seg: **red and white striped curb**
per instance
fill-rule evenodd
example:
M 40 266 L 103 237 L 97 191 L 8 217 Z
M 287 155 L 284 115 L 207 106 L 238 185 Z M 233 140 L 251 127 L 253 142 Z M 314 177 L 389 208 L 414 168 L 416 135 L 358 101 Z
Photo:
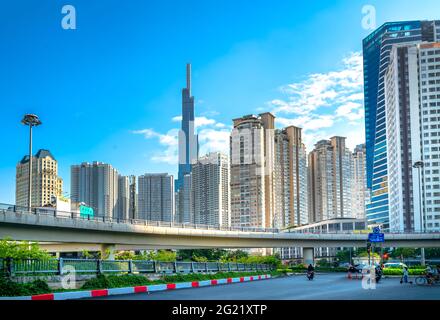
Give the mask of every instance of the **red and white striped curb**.
M 250 276 L 245 277 L 229 278 L 210 280 L 187 282 L 152 285 L 129 287 L 104 289 L 81 291 L 65 292 L 44 294 L 29 296 L 7 297 L 0 297 L 0 300 L 61 300 L 76 299 L 97 297 L 114 295 L 118 295 L 140 293 L 160 291 L 200 287 L 243 282 L 267 279 L 271 278 L 271 275 L 267 274 L 266 275 Z

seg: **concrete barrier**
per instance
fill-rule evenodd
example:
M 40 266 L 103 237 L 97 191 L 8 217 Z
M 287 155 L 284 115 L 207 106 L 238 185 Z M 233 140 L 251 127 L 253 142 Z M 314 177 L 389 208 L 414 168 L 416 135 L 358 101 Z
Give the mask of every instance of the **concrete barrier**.
M 174 283 L 142 286 L 115 288 L 80 291 L 65 292 L 44 294 L 30 296 L 8 297 L 0 297 L 0 300 L 66 300 L 88 298 L 115 295 L 120 295 L 140 293 L 191 288 L 197 288 L 205 286 L 214 286 L 222 284 L 227 284 L 252 281 L 270 279 L 272 275 L 267 274 L 263 275 L 234 278 L 216 279 L 210 280 Z

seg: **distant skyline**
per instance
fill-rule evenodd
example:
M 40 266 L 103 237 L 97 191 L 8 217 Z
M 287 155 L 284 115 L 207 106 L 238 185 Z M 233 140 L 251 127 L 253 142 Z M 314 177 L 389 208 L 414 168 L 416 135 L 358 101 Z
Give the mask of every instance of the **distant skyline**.
M 346 136 L 349 148 L 364 142 L 363 79 L 362 72 L 362 39 L 372 31 L 361 28 L 362 7 L 367 4 L 375 6 L 377 27 L 388 21 L 438 19 L 439 1 L 331 1 L 296 2 L 292 1 L 254 1 L 250 3 L 231 1 L 135 1 L 99 0 L 95 1 L 73 0 L 68 2 L 77 10 L 77 30 L 63 30 L 60 25 L 64 1 L 48 1 L 40 2 L 19 0 L 0 4 L 0 46 L 2 58 L 0 62 L 0 130 L 2 155 L 0 159 L 0 202 L 12 203 L 15 199 L 15 165 L 27 154 L 28 130 L 19 122 L 25 113 L 37 113 L 44 124 L 34 130 L 34 154 L 40 149 L 49 149 L 58 162 L 59 174 L 64 180 L 63 190 L 70 193 L 70 165 L 96 161 L 108 163 L 124 175 L 164 172 L 177 176 L 177 133 L 180 126 L 181 90 L 186 85 L 185 64 L 192 63 L 192 94 L 195 98 L 196 129 L 199 135 L 200 155 L 213 151 L 228 152 L 232 119 L 254 113 L 273 112 L 277 118 L 277 127 L 291 125 L 302 126 L 308 153 L 318 140 L 337 135 Z

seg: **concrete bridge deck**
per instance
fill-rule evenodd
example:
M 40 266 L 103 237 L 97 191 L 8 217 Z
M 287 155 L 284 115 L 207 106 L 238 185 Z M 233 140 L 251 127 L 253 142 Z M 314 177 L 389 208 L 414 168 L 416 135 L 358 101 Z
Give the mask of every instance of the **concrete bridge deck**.
M 332 233 L 316 234 L 289 232 L 262 232 L 225 230 L 167 227 L 161 227 L 146 225 L 82 219 L 75 219 L 53 215 L 45 215 L 26 212 L 14 212 L 6 210 L 0 210 L 0 238 L 8 237 L 14 240 L 25 240 L 43 243 L 45 248 L 51 251 L 65 251 L 98 250 L 104 245 L 111 245 L 116 250 L 136 250 L 156 248 L 182 249 L 187 248 L 268 248 L 291 247 L 362 247 L 366 245 L 367 234 L 348 234 Z M 440 233 L 409 233 L 407 234 L 385 234 L 385 242 L 381 246 L 388 247 L 440 247 Z

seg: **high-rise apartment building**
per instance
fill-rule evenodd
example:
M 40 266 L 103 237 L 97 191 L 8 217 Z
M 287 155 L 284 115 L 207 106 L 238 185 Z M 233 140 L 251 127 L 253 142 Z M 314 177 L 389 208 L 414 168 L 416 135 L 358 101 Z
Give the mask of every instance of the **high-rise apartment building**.
M 193 203 L 192 176 L 192 173 L 188 173 L 183 176 L 183 182 L 180 189 L 175 193 L 176 199 L 176 214 L 175 221 L 179 223 L 188 223 L 195 224 L 193 208 L 194 210 Z
M 136 219 L 138 215 L 138 200 L 137 185 L 137 181 L 136 176 L 132 175 L 130 176 L 129 177 L 129 218 L 132 219 Z
M 440 231 L 440 112 L 440 42 L 430 43 L 425 42 L 420 44 L 404 44 L 394 45 L 391 50 L 390 61 L 385 77 L 386 124 L 388 149 L 390 230 L 395 231 Z
M 31 203 L 32 207 L 41 207 L 51 203 L 51 196 L 60 197 L 62 194 L 62 180 L 58 175 L 58 165 L 56 160 L 50 152 L 49 150 L 40 149 L 32 158 L 32 179 Z M 16 166 L 16 205 L 19 206 L 28 207 L 29 165 L 29 156 L 25 156 Z
M 351 197 L 352 163 L 352 154 L 345 145 L 345 138 L 335 136 L 329 140 L 322 140 L 315 144 L 315 149 L 309 153 L 308 170 L 308 189 L 309 195 L 308 200 L 309 216 L 310 222 L 316 222 L 336 218 L 353 217 L 351 207 L 352 201 Z
M 117 214 L 117 218 L 121 219 L 126 220 L 130 219 L 129 215 L 130 201 L 130 178 L 127 176 L 123 176 L 119 175 L 118 180 L 118 185 Z
M 175 207 L 174 198 L 174 181 L 173 176 L 166 173 L 159 173 L 157 174 L 146 174 L 138 177 L 138 218 L 147 220 L 172 222 L 174 218 L 174 211 Z
M 353 166 L 352 171 L 352 217 L 359 219 L 365 219 L 365 210 L 367 202 L 369 202 L 370 191 L 368 189 L 366 183 L 366 151 L 365 144 L 361 144 L 356 146 L 353 153 L 352 157 L 353 161 L 352 162 Z
M 274 181 L 273 177 L 274 171 L 274 116 L 269 113 L 263 113 L 258 116 L 250 115 L 239 118 L 233 120 L 233 128 L 230 139 L 230 152 L 231 220 L 231 226 L 248 227 L 269 227 L 273 226 L 274 211 Z
M 100 162 L 87 163 L 85 162 L 79 165 L 71 165 L 71 200 L 75 203 L 80 203 L 82 202 L 94 209 L 94 215 L 110 218 L 118 218 L 120 215 L 118 209 L 118 196 L 119 192 L 118 188 L 119 176 L 117 170 L 110 165 Z
M 402 22 L 390 22 L 383 25 L 366 37 L 363 41 L 364 79 L 364 94 L 367 165 L 367 186 L 371 191 L 371 198 L 366 210 L 366 215 L 370 224 L 382 224 L 385 229 L 389 228 L 388 170 L 387 163 L 387 155 L 385 95 L 384 84 L 384 77 L 389 65 L 391 48 L 393 44 L 408 43 L 433 42 L 440 38 L 440 21 L 406 21 Z
M 202 157 L 193 165 L 192 172 L 192 184 L 193 208 L 194 222 L 197 224 L 219 226 L 225 227 L 229 226 L 230 218 L 230 202 L 229 163 L 228 156 L 218 152 L 213 152 Z
M 274 228 L 295 227 L 308 224 L 307 182 L 307 158 L 305 146 L 302 140 L 301 128 L 291 126 L 275 132 L 275 144 L 274 175 L 275 187 L 274 191 L 275 203 L 275 211 Z

